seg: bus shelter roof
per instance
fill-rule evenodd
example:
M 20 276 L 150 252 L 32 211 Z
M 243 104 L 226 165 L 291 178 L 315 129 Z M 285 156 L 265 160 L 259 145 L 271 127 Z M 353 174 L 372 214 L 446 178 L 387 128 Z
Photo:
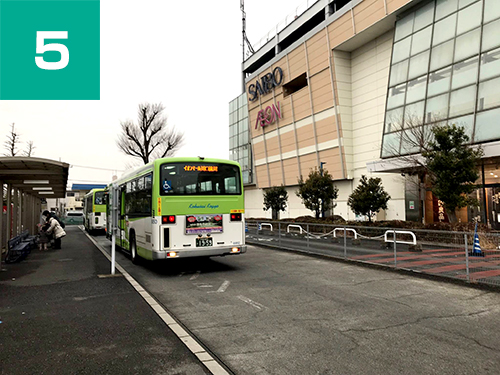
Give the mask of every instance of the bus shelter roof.
M 16 188 L 28 194 L 42 198 L 64 198 L 65 196 L 69 170 L 70 165 L 63 162 L 40 158 L 30 157 L 19 157 L 0 157 L 0 181 L 12 184 L 12 187 Z

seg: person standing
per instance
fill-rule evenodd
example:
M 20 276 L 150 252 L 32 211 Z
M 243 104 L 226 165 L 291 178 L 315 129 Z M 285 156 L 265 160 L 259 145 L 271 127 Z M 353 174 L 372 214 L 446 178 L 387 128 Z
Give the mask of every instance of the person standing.
M 54 239 L 54 249 L 61 249 L 61 240 L 66 234 L 66 233 L 59 223 L 57 219 L 53 217 L 52 213 L 48 211 L 44 211 L 43 214 L 47 219 L 47 223 L 49 223 L 49 227 L 46 232 L 48 235 L 52 235 Z
M 40 251 L 44 251 L 48 250 L 47 245 L 48 247 L 49 237 L 46 232 L 46 231 L 49 227 L 50 224 L 47 222 L 43 225 L 39 225 L 39 234 L 38 239 L 39 249 Z

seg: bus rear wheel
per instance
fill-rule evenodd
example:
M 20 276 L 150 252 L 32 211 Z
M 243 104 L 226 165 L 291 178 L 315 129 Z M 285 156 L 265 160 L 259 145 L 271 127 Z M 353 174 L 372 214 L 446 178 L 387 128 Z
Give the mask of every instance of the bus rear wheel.
M 130 243 L 131 259 L 133 264 L 138 264 L 139 262 L 139 257 L 137 253 L 137 249 L 136 245 L 135 236 L 131 236 Z

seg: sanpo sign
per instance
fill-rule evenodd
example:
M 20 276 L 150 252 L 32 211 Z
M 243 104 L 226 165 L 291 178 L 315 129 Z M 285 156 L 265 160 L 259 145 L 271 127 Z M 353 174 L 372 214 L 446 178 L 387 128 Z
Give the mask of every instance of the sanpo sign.
M 279 67 L 275 67 L 272 73 L 269 73 L 263 76 L 260 81 L 256 79 L 255 84 L 250 84 L 248 88 L 249 100 L 252 101 L 257 99 L 259 95 L 264 95 L 270 92 L 275 87 L 279 86 L 283 81 L 283 70 Z

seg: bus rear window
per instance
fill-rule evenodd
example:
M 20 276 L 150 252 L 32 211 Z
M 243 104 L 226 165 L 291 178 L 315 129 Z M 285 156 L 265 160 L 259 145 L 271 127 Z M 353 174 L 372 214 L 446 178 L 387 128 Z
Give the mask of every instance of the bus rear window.
M 104 200 L 104 192 L 102 191 L 98 191 L 100 192 L 95 192 L 95 196 L 94 203 L 96 205 L 101 205 L 105 203 Z
M 240 171 L 238 166 L 229 164 L 194 162 L 183 162 L 181 163 L 168 163 L 161 165 L 160 170 L 161 181 L 160 192 L 161 195 L 241 195 Z

